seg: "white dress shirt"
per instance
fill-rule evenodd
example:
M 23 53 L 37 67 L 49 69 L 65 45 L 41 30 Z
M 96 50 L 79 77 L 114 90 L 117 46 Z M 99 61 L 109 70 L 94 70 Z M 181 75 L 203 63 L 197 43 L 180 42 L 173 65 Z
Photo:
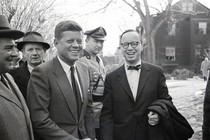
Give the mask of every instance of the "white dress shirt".
M 57 56 L 59 61 L 60 62 L 62 67 L 64 70 L 69 81 L 71 86 L 72 86 L 71 79 L 71 74 L 70 67 L 72 66 L 70 66 L 60 59 L 59 56 Z M 81 88 L 79 81 L 78 74 L 76 68 L 77 70 L 76 64 L 77 63 L 74 64 L 75 70 L 74 75 L 78 86 L 79 88 L 81 100 L 83 103 L 83 96 Z
M 28 64 L 27 65 L 28 69 L 31 74 L 31 71 L 32 73 L 33 67 Z
M 134 101 L 136 101 L 137 92 L 139 83 L 141 69 L 137 70 L 129 70 L 127 69 L 129 65 L 125 63 L 125 69 L 128 82 L 133 95 Z M 140 65 L 141 63 L 141 61 L 140 61 L 135 65 Z

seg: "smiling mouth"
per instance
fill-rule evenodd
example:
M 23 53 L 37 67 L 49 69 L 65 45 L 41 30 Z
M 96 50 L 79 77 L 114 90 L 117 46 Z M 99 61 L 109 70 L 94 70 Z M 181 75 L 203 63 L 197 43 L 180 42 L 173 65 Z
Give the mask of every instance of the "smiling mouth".
M 78 53 L 80 51 L 78 50 L 71 50 L 70 52 L 74 53 Z
M 36 60 L 40 58 L 38 57 L 34 58 L 30 58 Z
M 127 55 L 134 55 L 136 53 L 134 52 L 128 52 Z

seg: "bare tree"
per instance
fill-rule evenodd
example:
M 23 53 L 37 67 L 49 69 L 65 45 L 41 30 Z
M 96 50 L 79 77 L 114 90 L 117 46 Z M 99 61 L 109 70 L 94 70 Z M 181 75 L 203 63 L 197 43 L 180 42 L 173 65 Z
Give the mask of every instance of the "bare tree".
M 11 26 L 15 29 L 18 29 L 24 31 L 24 32 L 29 31 L 38 31 L 46 21 L 47 20 L 47 16 L 49 16 L 51 11 L 52 11 L 53 3 L 56 1 L 54 0 L 44 0 L 46 1 L 40 0 L 1 0 L 0 5 L 0 14 L 3 14 L 7 16 Z
M 32 31 L 36 31 L 42 34 L 46 41 L 53 46 L 52 44 L 53 36 L 53 29 L 51 29 L 55 26 L 55 22 L 57 18 L 60 18 L 53 11 L 55 0 L 1 0 L 0 3 L 0 14 L 3 14 L 7 16 L 9 21 L 12 28 L 20 30 L 24 32 Z M 52 55 L 50 54 L 46 54 L 49 55 L 48 57 Z
M 102 1 L 103 5 L 97 10 L 87 13 L 90 14 L 98 12 L 106 12 L 109 6 L 114 3 L 121 2 L 125 3 L 127 6 L 131 8 L 133 12 L 137 13 L 142 22 L 138 24 L 140 25 L 139 26 L 138 30 L 143 27 L 144 31 L 143 37 L 143 42 L 145 47 L 143 56 L 144 56 L 143 60 L 144 59 L 152 63 L 156 63 L 155 60 L 155 36 L 157 31 L 162 24 L 169 18 L 171 18 L 172 13 L 171 9 L 171 5 L 173 0 L 156 0 L 156 2 L 159 2 L 160 8 L 154 7 L 153 5 L 153 7 L 148 4 L 148 0 L 107 0 L 105 5 L 104 2 L 106 1 Z M 157 11 L 156 12 L 159 16 L 152 15 L 150 11 L 153 10 Z

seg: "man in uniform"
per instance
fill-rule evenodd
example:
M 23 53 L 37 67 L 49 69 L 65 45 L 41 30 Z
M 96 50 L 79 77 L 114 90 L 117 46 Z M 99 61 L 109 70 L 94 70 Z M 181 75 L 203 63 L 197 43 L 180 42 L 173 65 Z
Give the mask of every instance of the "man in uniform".
M 103 45 L 104 41 L 107 34 L 104 28 L 102 27 L 98 27 L 98 28 L 91 30 L 85 32 L 84 34 L 87 35 L 85 42 L 86 42 L 86 46 L 84 50 L 83 49 L 83 54 L 79 61 L 81 61 L 89 67 L 89 70 L 92 78 L 91 79 L 91 89 L 93 101 L 93 103 L 94 119 L 96 136 L 97 140 L 100 140 L 99 118 L 101 112 L 102 106 L 102 99 L 104 87 L 105 74 L 105 70 L 104 65 L 102 59 L 98 55 L 102 53 Z

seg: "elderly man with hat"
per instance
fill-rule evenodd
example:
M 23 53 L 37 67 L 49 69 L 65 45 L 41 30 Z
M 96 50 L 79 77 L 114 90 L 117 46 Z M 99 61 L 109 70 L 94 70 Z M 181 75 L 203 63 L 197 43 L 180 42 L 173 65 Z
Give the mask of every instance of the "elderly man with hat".
M 81 61 L 88 66 L 91 74 L 91 90 L 93 101 L 94 120 L 95 126 L 96 136 L 97 140 L 101 140 L 100 139 L 99 118 L 102 107 L 103 106 L 102 101 L 103 92 L 104 88 L 105 72 L 105 68 L 102 59 L 98 55 L 102 53 L 103 45 L 104 41 L 107 34 L 104 28 L 103 27 L 99 27 L 93 30 L 86 31 L 84 34 L 87 35 L 85 42 L 86 42 L 86 46 L 84 50 L 83 49 L 83 54 L 79 61 Z
M 24 99 L 18 87 L 15 83 L 13 77 L 7 73 L 13 69 L 13 59 L 17 57 L 18 55 L 16 48 L 15 40 L 20 38 L 24 36 L 24 33 L 18 30 L 12 30 L 7 19 L 4 15 L 0 15 L 0 139 L 3 140 L 34 140 L 32 127 L 29 112 Z
M 12 71 L 11 73 L 14 79 L 22 93 L 25 99 L 26 99 L 27 87 L 30 76 L 30 74 L 34 67 L 35 67 L 44 62 L 44 58 L 45 56 L 46 50 L 50 48 L 50 45 L 44 41 L 44 40 L 41 34 L 37 32 L 31 31 L 29 32 L 27 32 L 22 41 L 17 44 L 17 48 L 22 52 L 23 56 L 23 57 L 26 61 L 18 68 L 17 69 Z

